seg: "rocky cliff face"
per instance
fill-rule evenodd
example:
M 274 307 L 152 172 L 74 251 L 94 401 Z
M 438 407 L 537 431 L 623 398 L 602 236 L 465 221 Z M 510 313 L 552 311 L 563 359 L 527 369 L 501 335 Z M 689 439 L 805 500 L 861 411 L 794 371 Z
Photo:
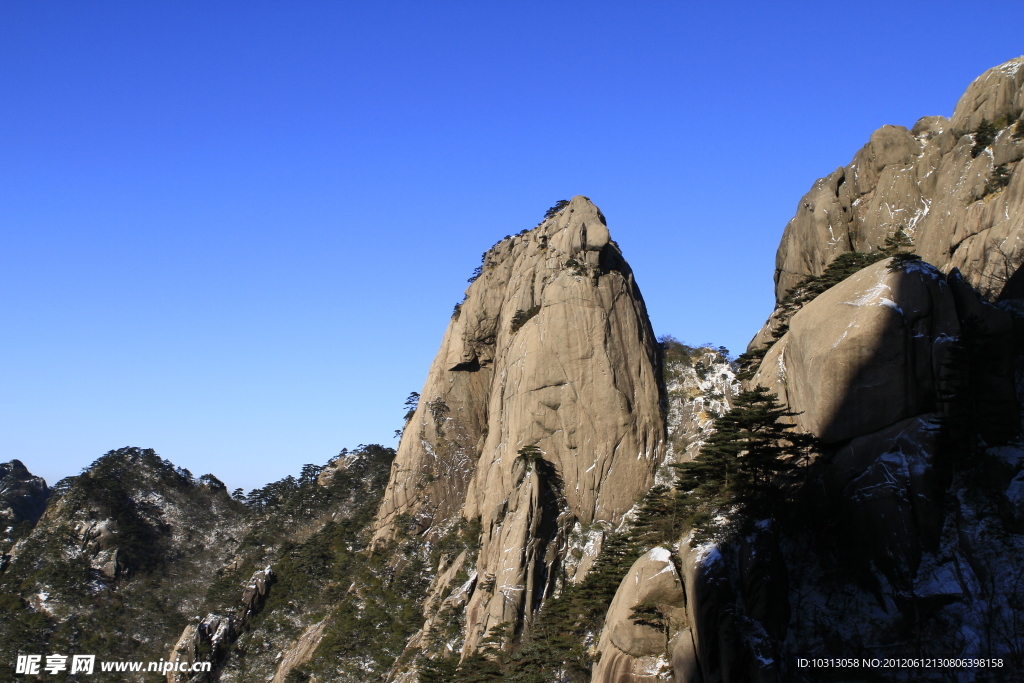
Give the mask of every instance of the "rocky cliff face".
M 8 559 L 6 553 L 17 539 L 28 533 L 42 515 L 51 492 L 43 479 L 32 475 L 20 460 L 13 460 L 7 463 L 0 463 L 0 571 Z
M 799 203 L 796 214 L 786 227 L 776 258 L 776 298 L 780 301 L 793 286 L 808 275 L 820 275 L 827 264 L 842 253 L 878 249 L 901 228 L 913 240 L 915 252 L 944 272 L 957 267 L 968 283 L 995 300 L 1024 259 L 1024 175 L 1016 170 L 1024 151 L 1024 131 L 1015 123 L 1024 108 L 1024 56 L 986 71 L 972 83 L 955 108 L 952 118 L 933 116 L 923 118 L 910 130 L 897 125 L 879 128 L 850 164 L 817 181 Z
M 650 486 L 663 456 L 664 423 L 658 377 L 658 349 L 637 286 L 597 207 L 584 197 L 575 197 L 535 228 L 502 240 L 484 255 L 482 270 L 456 310 L 422 391 L 419 406 L 406 426 L 377 524 L 377 539 L 389 538 L 403 524 L 428 538 L 440 538 L 461 519 L 481 525 L 480 547 L 474 566 L 467 568 L 472 579 L 460 598 L 465 606 L 465 632 L 457 647 L 468 654 L 495 625 L 510 623 L 519 629 L 556 585 L 565 563 L 567 538 L 576 525 L 613 527 Z M 452 590 L 444 579 L 434 585 L 435 595 Z
M 776 296 L 784 302 L 750 345 L 768 349 L 748 385 L 767 387 L 792 410 L 797 428 L 818 438 L 818 459 L 802 473 L 803 484 L 789 488 L 791 501 L 770 519 L 747 521 L 743 532 L 698 538 L 691 531 L 676 548 L 679 590 L 659 599 L 663 615 L 676 614 L 665 627 L 666 646 L 657 653 L 676 681 L 819 681 L 821 671 L 799 669 L 797 657 L 999 657 L 1002 671 L 886 669 L 885 680 L 1016 680 L 1023 670 L 1019 567 L 1024 561 L 1019 506 L 1024 448 L 1021 441 L 1024 299 L 1017 288 L 1024 245 L 1021 174 L 1015 170 L 1024 150 L 1024 125 L 1016 124 L 1024 103 L 1024 58 L 988 70 L 966 91 L 952 119 L 924 118 L 910 131 L 896 127 L 881 128 L 850 165 L 817 182 L 786 229 L 777 258 Z M 883 251 L 890 254 L 795 307 L 786 294 L 845 253 Z M 657 680 L 652 671 L 624 668 L 620 656 L 603 669 L 603 681 Z M 632 571 L 642 576 L 651 558 L 640 558 Z M 616 598 L 643 593 L 625 583 Z M 670 610 L 685 595 L 682 616 Z M 906 234 L 914 244 L 892 248 Z

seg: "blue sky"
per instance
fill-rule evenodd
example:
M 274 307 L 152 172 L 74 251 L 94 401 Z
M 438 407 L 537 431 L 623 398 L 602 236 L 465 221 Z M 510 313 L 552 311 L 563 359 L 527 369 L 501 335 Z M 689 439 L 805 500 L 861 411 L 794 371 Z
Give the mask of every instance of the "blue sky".
M 502 237 L 534 225 L 554 201 L 584 193 L 600 206 L 643 291 L 655 330 L 690 343 L 714 342 L 739 352 L 771 310 L 774 254 L 782 229 L 813 180 L 847 163 L 876 127 L 950 112 L 962 91 L 982 70 L 1024 53 L 1024 6 L 1017 2 L 798 3 L 562 2 L 48 2 L 8 0 L 0 6 L 0 458 L 17 458 L 51 482 L 77 472 L 107 450 L 129 445 L 149 447 L 197 475 L 211 471 L 233 488 L 260 486 L 361 443 L 394 444 L 407 393 L 420 388 L 449 316 L 482 252 Z

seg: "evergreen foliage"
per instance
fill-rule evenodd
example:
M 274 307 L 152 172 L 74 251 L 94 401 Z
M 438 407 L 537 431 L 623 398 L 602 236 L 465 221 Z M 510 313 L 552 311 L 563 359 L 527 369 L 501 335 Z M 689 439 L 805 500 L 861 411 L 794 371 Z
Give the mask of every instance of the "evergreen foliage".
M 895 232 L 884 240 L 883 246 L 880 250 L 883 254 L 890 255 L 900 252 L 913 246 L 913 242 L 907 233 L 904 226 L 900 225 Z
M 987 182 L 985 189 L 984 196 L 997 193 L 1008 185 L 1011 179 L 1011 173 L 1005 163 L 997 166 L 993 169 L 992 175 Z
M 866 267 L 895 253 L 913 244 L 901 225 L 894 234 L 885 240 L 885 246 L 879 250 L 865 253 L 849 252 L 840 255 L 831 262 L 819 276 L 809 276 L 789 290 L 777 306 L 773 317 L 777 322 L 773 334 L 773 340 L 778 340 L 789 328 L 789 321 L 795 313 L 822 293 Z M 737 359 L 737 378 L 746 382 L 754 377 L 771 344 L 742 353 Z
M 208 552 L 199 545 L 190 558 L 171 557 L 167 539 L 171 530 L 164 516 L 169 507 L 195 526 L 188 531 L 203 535 L 218 521 L 231 525 L 247 511 L 230 497 L 212 474 L 194 480 L 190 473 L 160 458 L 153 450 L 131 447 L 110 451 L 77 476 L 66 478 L 52 501 L 46 524 L 38 527 L 24 540 L 17 561 L 0 570 L 0 659 L 12 662 L 17 652 L 96 652 L 112 659 L 158 659 L 166 655 L 165 644 L 176 640 L 202 595 L 194 583 L 180 582 L 172 573 L 171 566 L 198 567 Z M 102 539 L 82 533 L 103 521 L 109 534 Z M 93 564 L 99 551 L 116 552 L 105 556 L 106 574 Z M 53 604 L 43 610 L 31 605 L 43 595 Z M 142 638 L 125 637 L 129 632 L 146 635 Z
M 713 519 L 723 508 L 734 507 L 749 517 L 775 516 L 780 509 L 784 491 L 791 483 L 787 476 L 807 460 L 815 443 L 812 436 L 794 432 L 794 426 L 783 421 L 796 415 L 780 405 L 777 399 L 765 388 L 760 386 L 741 392 L 733 401 L 732 409 L 716 421 L 716 430 L 703 445 L 697 458 L 689 462 L 673 465 L 678 473 L 676 488 L 688 494 L 682 507 L 689 516 L 688 522 L 705 537 L 717 531 Z
M 459 661 L 457 657 L 449 657 L 439 658 L 435 660 L 424 659 L 420 665 L 419 669 L 418 678 L 419 683 L 447 683 L 455 679 Z
M 511 333 L 514 334 L 525 325 L 525 323 L 538 314 L 541 308 L 542 307 L 538 304 L 523 310 L 517 310 L 511 321 Z
M 219 578 L 206 597 L 209 607 L 231 602 L 232 589 L 264 563 L 273 564 L 276 580 L 259 615 L 251 622 L 250 629 L 235 645 L 241 661 L 267 637 L 294 638 L 299 636 L 304 615 L 320 615 L 328 621 L 314 658 L 302 667 L 301 675 L 318 678 L 386 671 L 401 653 L 409 636 L 422 624 L 421 602 L 429 577 L 423 541 L 400 534 L 398 541 L 370 551 L 367 531 L 377 511 L 396 451 L 377 444 L 339 453 L 345 465 L 334 469 L 324 483 L 317 482 L 324 467 L 305 465 L 300 478 L 288 477 L 251 493 L 247 501 L 257 520 L 243 544 L 248 562 Z M 296 530 L 315 523 L 313 534 L 295 534 Z
M 921 262 L 921 257 L 914 253 L 903 252 L 893 255 L 890 262 L 887 267 L 888 272 L 899 272 L 905 270 L 908 265 Z
M 679 363 L 689 366 L 694 366 L 694 357 L 702 356 L 709 353 L 717 355 L 716 362 L 729 363 L 729 350 L 723 346 L 714 347 L 711 343 L 698 346 L 690 346 L 681 342 L 670 335 L 662 335 L 658 340 L 662 355 L 663 366 Z
M 689 527 L 690 519 L 685 497 L 674 488 L 666 485 L 658 485 L 651 488 L 638 507 L 631 531 L 631 538 L 642 547 L 647 548 L 677 541 Z
M 565 208 L 569 204 L 569 200 L 562 199 L 557 201 L 554 205 L 547 210 L 544 215 L 544 219 L 550 218 L 558 213 Z
M 747 381 L 754 378 L 765 356 L 772 346 L 765 345 L 743 353 L 736 359 L 737 378 L 742 381 Z
M 519 449 L 516 460 L 524 463 L 526 472 L 531 471 L 534 465 L 543 461 L 543 453 L 536 445 L 531 445 Z
M 785 296 L 779 304 L 779 308 L 785 313 L 787 321 L 795 312 L 827 290 L 868 266 L 889 256 L 884 251 L 876 251 L 867 253 L 849 252 L 839 255 L 828 265 L 820 276 L 809 276 L 787 292 Z
M 245 498 L 246 505 L 254 512 L 266 515 L 274 514 L 283 523 L 287 521 L 292 524 L 299 520 L 307 520 L 321 514 L 331 505 L 339 502 L 339 496 L 344 496 L 349 488 L 358 485 L 360 476 L 364 475 L 373 480 L 373 472 L 382 460 L 389 460 L 394 457 L 394 450 L 377 445 L 361 445 L 354 451 L 342 450 L 338 457 L 350 460 L 348 468 L 334 472 L 331 486 L 321 486 L 318 482 L 319 477 L 326 467 L 312 464 L 304 465 L 298 478 L 291 475 L 250 492 Z
M 418 407 L 420 397 L 419 393 L 414 391 L 408 396 L 404 404 L 406 411 L 403 419 L 406 423 L 413 417 Z
M 488 262 L 487 255 L 497 244 L 490 249 L 484 252 L 481 257 L 481 264 L 474 269 L 467 281 L 469 283 L 475 282 L 482 274 L 485 268 L 493 263 Z M 507 235 L 505 239 L 509 239 Z
M 307 671 L 325 676 L 352 676 L 383 673 L 389 669 L 404 649 L 408 639 L 422 624 L 422 600 L 429 582 L 428 568 L 422 554 L 422 541 L 406 539 L 377 548 L 370 555 L 362 554 L 343 566 L 331 566 L 332 586 L 325 594 L 332 605 L 329 622 L 311 665 L 307 665 Z
M 685 365 L 693 365 L 692 356 L 696 349 L 682 343 L 678 340 L 670 335 L 663 335 L 658 339 L 662 354 L 663 365 L 666 366 L 673 363 L 681 363 Z
M 587 637 L 599 631 L 616 590 L 631 566 L 646 548 L 643 542 L 628 531 L 607 536 L 592 569 L 580 583 L 567 586 L 562 593 L 547 600 L 528 630 L 517 638 L 511 633 L 510 624 L 500 624 L 490 630 L 482 648 L 459 665 L 457 657 L 421 660 L 421 681 L 463 683 L 486 681 L 507 681 L 519 683 L 553 683 L 557 681 L 588 681 L 593 664 L 584 646 Z
M 664 635 L 665 639 L 665 645 L 667 651 L 670 632 L 670 623 L 667 616 L 656 604 L 645 602 L 632 607 L 630 619 L 635 624 L 652 628 Z
M 914 245 L 904 225 L 900 225 L 893 234 L 888 236 L 879 249 L 867 253 L 847 252 L 836 257 L 819 276 L 809 276 L 789 290 L 777 306 L 772 316 L 776 321 L 772 334 L 773 341 L 767 345 L 743 353 L 736 360 L 737 378 L 743 381 L 751 380 L 756 374 L 764 357 L 773 343 L 782 337 L 789 329 L 789 322 L 796 312 L 827 290 L 875 262 L 891 257 L 897 260 L 900 268 L 908 261 L 920 259 L 916 255 L 905 252 Z
M 579 276 L 585 276 L 587 273 L 587 267 L 586 263 L 577 260 L 576 258 L 571 257 L 565 261 L 564 267 L 572 270 L 574 275 Z
M 971 149 L 972 159 L 978 156 L 994 142 L 998 130 L 994 124 L 983 118 L 973 135 L 974 143 Z

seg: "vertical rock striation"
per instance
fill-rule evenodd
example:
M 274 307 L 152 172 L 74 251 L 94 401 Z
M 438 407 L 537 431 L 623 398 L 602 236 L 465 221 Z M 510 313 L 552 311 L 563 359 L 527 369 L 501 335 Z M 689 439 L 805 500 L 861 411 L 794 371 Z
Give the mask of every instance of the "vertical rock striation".
M 650 485 L 662 457 L 664 425 L 658 379 L 658 347 L 631 271 L 609 234 L 603 214 L 586 197 L 576 197 L 533 229 L 502 240 L 484 254 L 482 270 L 455 311 L 421 394 L 420 403 L 406 426 L 376 525 L 375 537 L 379 543 L 404 530 L 439 539 L 460 520 L 481 522 L 481 544 L 466 605 L 465 653 L 471 652 L 492 627 L 508 622 L 519 627 L 554 587 L 564 555 L 567 532 L 575 523 L 615 525 Z M 451 587 L 437 584 L 435 593 Z

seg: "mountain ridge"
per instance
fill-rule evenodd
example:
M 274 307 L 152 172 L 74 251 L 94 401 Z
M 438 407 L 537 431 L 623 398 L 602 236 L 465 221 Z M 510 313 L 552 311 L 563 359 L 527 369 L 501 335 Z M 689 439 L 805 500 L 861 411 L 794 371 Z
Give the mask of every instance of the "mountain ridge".
M 688 347 L 669 337 L 655 338 L 639 288 L 599 209 L 586 196 L 558 202 L 538 224 L 489 248 L 450 320 L 418 399 L 412 398 L 398 450 L 366 445 L 247 494 L 229 494 L 213 474 L 195 477 L 144 448 L 119 448 L 50 490 L 17 460 L 0 467 L 8 546 L 0 548 L 0 653 L 12 661 L 18 654 L 91 648 L 104 656 L 210 663 L 210 673 L 161 675 L 168 683 L 347 681 L 591 681 L 603 683 L 813 681 L 819 673 L 796 664 L 801 657 L 978 657 L 1003 663 L 999 671 L 890 669 L 887 680 L 1013 680 L 1024 668 L 1024 414 L 1024 173 L 1024 56 L 988 70 L 970 85 L 950 118 L 924 117 L 911 129 L 883 126 L 848 165 L 815 182 L 781 236 L 775 281 L 777 308 L 753 340 L 740 368 L 722 348 Z M 771 454 L 777 468 L 750 480 L 754 452 Z M 769 444 L 743 419 L 770 420 Z

